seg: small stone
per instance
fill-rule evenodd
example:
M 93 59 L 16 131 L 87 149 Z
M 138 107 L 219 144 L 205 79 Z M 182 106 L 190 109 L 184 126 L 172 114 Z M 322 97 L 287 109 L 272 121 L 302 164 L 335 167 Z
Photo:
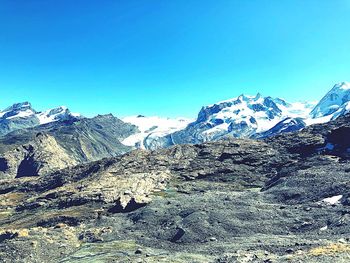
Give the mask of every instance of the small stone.
M 286 251 L 286 253 L 290 254 L 294 252 L 295 251 L 291 248 L 288 248 Z
M 345 239 L 343 238 L 339 239 L 338 238 L 338 242 L 343 244 L 346 243 L 347 243 Z
M 59 223 L 55 225 L 54 228 L 54 229 L 58 229 L 67 227 L 67 225 L 63 223 Z
M 37 241 L 31 241 L 30 244 L 32 247 L 36 248 L 38 243 Z

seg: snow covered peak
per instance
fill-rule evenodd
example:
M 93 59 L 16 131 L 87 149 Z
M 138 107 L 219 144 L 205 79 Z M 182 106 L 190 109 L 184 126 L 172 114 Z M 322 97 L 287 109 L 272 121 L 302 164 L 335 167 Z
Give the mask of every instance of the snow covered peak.
M 293 103 L 289 103 L 280 98 L 264 97 L 259 93 L 255 96 L 249 96 L 242 94 L 236 98 L 224 101 L 211 105 L 202 108 L 198 115 L 196 122 L 190 124 L 191 129 L 195 126 L 198 131 L 195 136 L 198 137 L 194 140 L 199 142 L 206 141 L 215 140 L 223 136 L 230 135 L 234 137 L 250 137 L 255 134 L 264 132 L 274 127 L 275 125 L 288 118 L 308 118 L 311 110 L 315 104 L 299 102 Z M 294 122 L 282 124 L 292 126 Z
M 16 103 L 10 106 L 3 111 L 23 111 L 28 109 L 32 109 L 32 107 L 30 103 L 28 102 L 24 102 L 20 103 Z
M 256 119 L 265 120 L 269 121 L 274 119 L 282 115 L 282 111 L 279 106 L 286 108 L 292 105 L 287 103 L 283 100 L 278 98 L 274 99 L 270 97 L 264 97 L 259 93 L 255 96 L 249 96 L 242 94 L 236 98 L 224 101 L 219 102 L 215 104 L 207 106 L 202 108 L 198 115 L 197 122 L 209 122 L 214 124 L 218 122 L 224 122 L 228 123 L 232 121 L 247 121 L 252 123 L 250 124 L 256 125 Z
M 32 105 L 28 102 L 23 102 L 21 103 L 16 103 L 8 107 L 4 110 L 0 112 L 0 119 L 5 120 L 16 119 L 20 118 L 23 119 L 30 118 L 34 118 L 38 120 L 39 124 L 43 124 L 60 120 L 65 120 L 71 117 L 76 117 L 80 115 L 71 113 L 67 107 L 63 106 L 47 110 L 42 112 L 38 112 L 32 108 Z
M 335 87 L 338 87 L 340 89 L 345 90 L 349 90 L 350 88 L 350 83 L 348 82 L 342 82 L 335 85 Z
M 5 109 L 6 110 L 0 111 L 0 118 L 3 119 L 23 118 L 25 118 L 33 115 L 36 114 L 36 111 L 34 110 L 29 102 L 24 102 L 20 103 L 17 103 L 10 106 Z
M 40 122 L 40 124 L 44 124 L 57 121 L 70 119 L 73 115 L 66 106 L 61 106 L 59 107 L 47 110 L 38 114 L 37 115 L 38 118 Z
M 345 107 L 346 109 L 350 100 L 350 83 L 346 82 L 342 82 L 337 84 L 323 97 L 310 114 L 313 119 L 317 118 L 329 116 L 331 120 L 335 118 L 335 117 L 339 116 L 340 113 L 344 113 Z M 329 115 L 334 115 L 334 118 L 331 116 Z

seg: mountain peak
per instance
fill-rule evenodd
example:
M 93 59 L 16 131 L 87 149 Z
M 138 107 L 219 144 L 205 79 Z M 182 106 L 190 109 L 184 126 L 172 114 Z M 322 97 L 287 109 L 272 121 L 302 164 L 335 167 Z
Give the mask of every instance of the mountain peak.
M 341 82 L 339 83 L 335 85 L 334 85 L 333 89 L 349 90 L 350 88 L 350 83 L 348 82 Z
M 261 97 L 262 99 L 262 97 L 261 93 L 258 92 L 255 97 L 255 100 L 259 100 Z
M 38 112 L 32 108 L 32 104 L 27 101 L 19 103 L 16 103 L 8 107 L 4 110 L 0 112 L 0 125 L 2 125 L 2 130 L 0 130 L 0 135 L 3 135 L 15 130 L 26 128 L 34 127 L 42 124 L 46 124 L 51 122 L 71 120 L 72 119 L 76 119 L 80 117 L 80 114 L 71 113 L 69 109 L 65 106 L 61 106 L 47 110 L 42 112 Z
M 16 103 L 8 107 L 4 110 L 3 111 L 3 112 L 16 111 L 24 111 L 28 109 L 30 109 L 34 111 L 32 108 L 31 102 L 30 104 L 28 101 L 24 101 L 26 102 Z
M 71 118 L 72 116 L 72 114 L 69 109 L 65 106 L 59 106 L 59 107 L 47 110 L 38 114 L 37 115 L 38 118 L 40 122 L 40 124 L 44 124 L 61 120 L 66 120 Z
M 34 110 L 29 102 L 23 102 L 21 103 L 16 103 L 6 108 L 5 110 L 1 111 L 0 112 L 0 118 L 3 119 L 25 118 L 26 118 L 30 117 L 36 114 L 37 112 Z
M 310 114 L 312 118 L 316 118 L 334 115 L 334 116 L 338 116 L 338 113 L 343 111 L 347 105 L 350 100 L 350 82 L 341 82 L 335 85 L 334 85 L 332 89 L 323 97 Z

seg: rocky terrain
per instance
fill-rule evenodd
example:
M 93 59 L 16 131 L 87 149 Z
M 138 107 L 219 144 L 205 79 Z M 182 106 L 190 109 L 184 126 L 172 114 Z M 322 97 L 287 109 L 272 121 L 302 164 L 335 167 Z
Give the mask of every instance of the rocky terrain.
M 242 139 L 226 139 L 194 145 L 180 145 L 155 151 L 137 150 L 121 155 L 74 166 L 74 151 L 69 152 L 63 143 L 72 140 L 69 127 L 60 128 L 61 141 L 50 128 L 46 133 L 32 129 L 28 136 L 40 142 L 37 147 L 47 144 L 52 146 L 52 154 L 47 159 L 53 160 L 50 167 L 41 173 L 27 171 L 37 171 L 37 162 L 26 162 L 26 172 L 14 177 L 10 176 L 0 181 L 0 262 L 350 262 L 350 183 L 349 178 L 350 116 L 346 115 L 328 123 L 310 126 L 299 132 L 285 133 L 262 140 Z M 3 152 L 11 146 L 11 136 L 0 143 Z M 0 169 L 8 169 L 8 161 L 0 159 Z M 15 132 L 12 141 L 21 143 L 27 140 L 17 139 Z M 61 170 L 61 162 L 70 167 Z M 63 157 L 54 159 L 55 153 Z

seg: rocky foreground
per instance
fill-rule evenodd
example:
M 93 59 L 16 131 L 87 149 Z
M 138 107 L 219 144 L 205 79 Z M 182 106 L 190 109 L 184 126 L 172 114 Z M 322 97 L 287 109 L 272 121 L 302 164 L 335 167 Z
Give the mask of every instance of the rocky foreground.
M 300 132 L 284 134 L 264 140 L 230 139 L 197 145 L 181 145 L 153 152 L 137 150 L 118 157 L 109 158 L 31 177 L 21 176 L 0 181 L 0 262 L 219 262 L 350 262 L 350 151 L 350 115 L 325 124 L 311 126 Z

